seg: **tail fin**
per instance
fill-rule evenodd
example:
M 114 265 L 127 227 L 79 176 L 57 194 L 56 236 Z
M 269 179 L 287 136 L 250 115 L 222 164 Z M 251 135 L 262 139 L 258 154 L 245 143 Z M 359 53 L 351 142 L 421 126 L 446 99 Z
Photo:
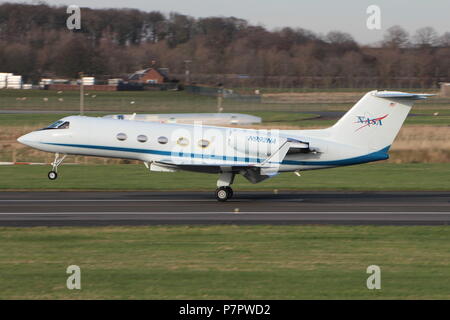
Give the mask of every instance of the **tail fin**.
M 333 139 L 339 142 L 356 146 L 363 148 L 368 148 L 368 151 L 378 151 L 390 147 L 398 133 L 412 106 L 416 100 L 426 99 L 427 97 L 433 95 L 385 91 L 371 91 L 364 95 L 335 125 L 330 128 Z

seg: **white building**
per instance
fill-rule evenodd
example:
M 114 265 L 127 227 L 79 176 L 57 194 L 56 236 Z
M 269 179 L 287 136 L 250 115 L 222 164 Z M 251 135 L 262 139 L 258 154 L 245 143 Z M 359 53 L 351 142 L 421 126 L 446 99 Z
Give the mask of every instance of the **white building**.
M 7 79 L 6 88 L 9 89 L 21 89 L 22 87 L 22 76 L 18 75 L 8 75 Z
M 6 88 L 7 86 L 8 81 L 7 81 L 9 76 L 13 76 L 13 74 L 11 73 L 0 73 L 0 89 Z
M 440 95 L 443 97 L 450 97 L 450 83 L 443 83 L 445 82 L 441 83 L 441 91 Z
M 93 77 L 83 77 L 82 80 L 83 85 L 87 86 L 88 85 L 94 85 L 95 83 L 95 78 Z

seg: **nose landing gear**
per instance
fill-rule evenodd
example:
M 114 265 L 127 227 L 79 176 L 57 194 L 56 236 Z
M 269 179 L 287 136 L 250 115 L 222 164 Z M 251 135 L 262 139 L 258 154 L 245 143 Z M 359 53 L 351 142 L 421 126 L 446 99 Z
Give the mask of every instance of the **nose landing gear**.
M 67 155 L 63 155 L 61 158 L 59 155 L 59 153 L 57 153 L 56 152 L 54 161 L 51 163 L 52 167 L 52 172 L 51 170 L 48 174 L 48 178 L 51 180 L 53 180 L 57 179 L 58 176 L 57 171 L 59 165 L 63 162 Z
M 50 171 L 48 174 L 48 178 L 51 180 L 55 180 L 57 177 L 57 172 L 55 171 Z

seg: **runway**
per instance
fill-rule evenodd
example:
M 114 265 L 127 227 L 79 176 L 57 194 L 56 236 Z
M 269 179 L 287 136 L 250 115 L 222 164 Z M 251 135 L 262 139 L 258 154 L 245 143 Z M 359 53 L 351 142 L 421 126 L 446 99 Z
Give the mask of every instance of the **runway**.
M 450 192 L 434 192 L 281 192 L 277 194 L 266 192 L 241 192 L 237 191 L 234 198 L 224 203 L 217 202 L 211 192 L 1 192 L 0 197 L 0 226 L 88 226 L 111 225 L 154 225 L 177 224 L 343 224 L 347 225 L 360 224 L 404 225 L 446 225 L 450 223 Z

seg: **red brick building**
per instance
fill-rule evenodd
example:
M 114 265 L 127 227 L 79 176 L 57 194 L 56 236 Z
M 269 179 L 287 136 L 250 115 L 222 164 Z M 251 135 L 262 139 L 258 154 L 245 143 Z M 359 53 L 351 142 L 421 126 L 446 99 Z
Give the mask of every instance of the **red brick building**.
M 129 82 L 133 82 L 145 84 L 162 84 L 170 81 L 170 80 L 168 76 L 168 69 L 166 68 L 149 68 L 137 71 L 128 78 Z

